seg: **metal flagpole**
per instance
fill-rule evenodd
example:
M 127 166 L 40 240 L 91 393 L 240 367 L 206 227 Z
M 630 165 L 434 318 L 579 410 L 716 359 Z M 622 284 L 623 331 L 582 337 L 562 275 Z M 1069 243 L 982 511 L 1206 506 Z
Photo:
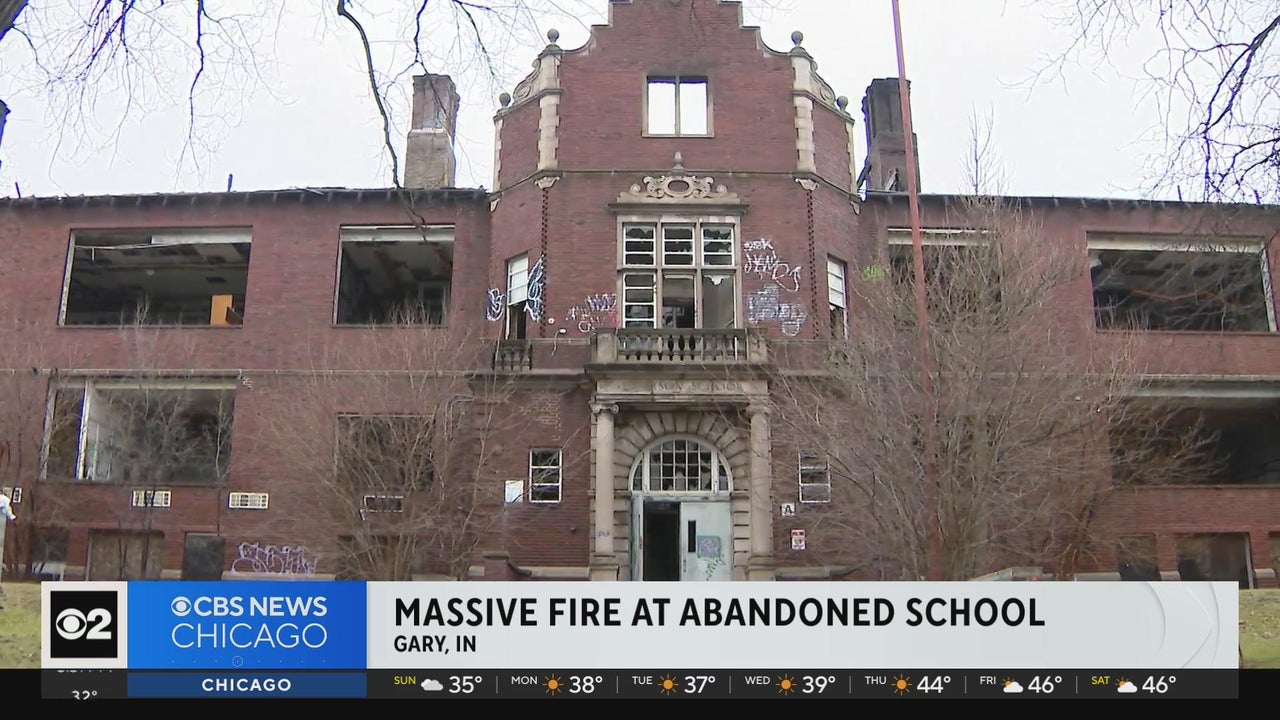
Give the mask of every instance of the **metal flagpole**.
M 898 73 L 898 85 L 906 153 L 905 167 L 912 237 L 915 301 L 919 327 L 920 367 L 922 388 L 926 407 L 923 425 L 923 445 L 925 472 L 925 497 L 928 539 L 928 580 L 938 581 L 944 579 L 940 543 L 940 526 L 935 437 L 937 408 L 933 385 L 925 272 L 924 266 L 919 191 L 915 159 L 916 155 L 906 74 L 902 36 L 899 0 L 892 0 L 892 6 Z

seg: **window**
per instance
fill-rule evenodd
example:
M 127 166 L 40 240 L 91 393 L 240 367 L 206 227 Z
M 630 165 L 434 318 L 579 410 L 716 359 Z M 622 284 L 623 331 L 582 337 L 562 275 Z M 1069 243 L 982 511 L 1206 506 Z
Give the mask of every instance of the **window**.
M 365 512 L 382 513 L 400 513 L 404 511 L 404 495 L 393 495 L 377 493 L 365 495 L 363 499 L 363 508 Z
M 827 258 L 827 276 L 829 295 L 830 327 L 834 338 L 841 339 L 848 337 L 846 265 L 835 258 Z
M 933 229 L 924 231 L 922 246 L 925 274 L 927 305 L 932 317 L 942 322 L 997 311 L 1000 303 L 1002 272 L 998 245 L 984 240 L 974 231 Z M 890 229 L 889 234 L 890 275 L 895 283 L 905 289 L 913 288 L 915 280 L 913 244 L 910 232 Z
M 561 501 L 562 485 L 562 451 L 558 449 L 532 449 L 529 456 L 529 503 L 556 504 Z
M 710 109 L 707 78 L 693 77 L 650 77 L 647 82 L 646 109 L 647 114 L 645 132 L 649 135 L 672 136 L 706 136 L 710 134 Z
M 696 440 L 678 438 L 664 441 L 652 446 L 641 455 L 632 471 L 632 489 L 638 491 L 673 493 L 720 493 L 729 492 L 731 485 L 729 471 L 720 454 L 712 448 Z
M 335 322 L 340 325 L 375 325 L 404 324 L 440 326 L 446 324 L 450 303 L 453 257 L 454 228 L 450 227 L 346 227 L 341 230 L 337 292 L 335 304 Z
M 524 503 L 526 479 L 512 479 L 504 482 L 504 497 L 505 503 L 509 505 Z
M 226 478 L 229 467 L 231 427 L 234 411 L 234 382 L 92 380 L 79 384 L 54 388 L 48 420 L 48 476 L 54 479 L 143 485 L 170 484 L 216 484 Z
M 60 320 L 63 325 L 123 325 L 137 323 L 152 325 L 240 325 L 243 321 L 252 231 L 245 229 L 187 229 L 136 231 L 114 230 L 80 230 L 72 233 L 70 255 L 64 285 Z
M 337 420 L 337 437 L 335 450 L 336 478 L 355 495 L 396 495 L 427 488 L 434 481 L 433 442 L 435 436 L 432 416 L 406 415 L 340 415 Z
M 1276 326 L 1266 259 L 1262 244 L 1253 242 L 1146 240 L 1118 237 L 1095 237 L 1089 239 L 1089 264 L 1092 278 L 1096 328 L 1177 331 L 1274 331 Z
M 507 285 L 505 319 L 505 338 L 515 340 L 527 339 L 527 312 L 529 273 L 529 255 L 522 255 L 507 261 Z
M 809 452 L 801 452 L 798 459 L 799 499 L 801 503 L 828 503 L 831 499 L 831 488 L 829 464 L 820 454 Z
M 625 222 L 622 227 L 622 283 L 623 327 L 725 329 L 737 327 L 737 308 L 736 227 L 730 222 L 701 221 L 676 223 Z
M 1159 581 L 1161 577 L 1158 567 L 1156 536 L 1149 534 L 1123 536 L 1119 538 L 1116 549 L 1117 557 L 1117 570 L 1123 581 Z

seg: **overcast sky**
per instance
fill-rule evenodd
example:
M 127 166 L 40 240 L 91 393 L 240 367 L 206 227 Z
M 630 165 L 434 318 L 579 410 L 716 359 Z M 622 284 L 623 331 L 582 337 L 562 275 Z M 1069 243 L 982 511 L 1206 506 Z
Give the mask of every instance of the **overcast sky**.
M 208 68 L 197 98 L 199 147 L 188 147 L 186 93 L 195 64 L 177 48 L 152 60 L 150 82 L 140 84 L 131 118 L 122 124 L 122 86 L 106 82 L 84 124 L 38 84 L 25 40 L 11 32 L 0 47 L 0 95 L 12 108 L 0 153 L 0 195 L 42 195 L 225 190 L 229 173 L 237 190 L 316 186 L 381 187 L 389 185 L 389 164 L 381 146 L 382 127 L 366 85 L 354 32 L 331 19 L 331 4 L 290 1 L 274 35 L 267 33 L 255 45 L 258 73 L 251 74 L 224 53 Z M 1141 83 L 1108 66 L 1075 64 L 1060 78 L 1027 85 L 1047 53 L 1064 48 L 1071 35 L 1046 16 L 1046 3 L 1029 0 L 901 0 L 907 65 L 925 192 L 953 192 L 965 189 L 964 158 L 974 114 L 993 118 L 995 149 L 1006 174 L 1005 192 L 1026 195 L 1144 197 L 1145 159 L 1160 148 L 1150 138 L 1158 116 Z M 791 31 L 800 30 L 825 79 L 856 108 L 870 79 L 897 76 L 890 0 L 779 0 L 781 9 L 747 13 L 773 49 L 789 50 Z M 504 65 L 495 81 L 485 80 L 482 67 L 442 31 L 432 33 L 433 42 L 450 45 L 430 69 L 455 75 L 462 85 L 458 186 L 490 185 L 495 97 L 525 75 L 541 43 L 499 47 Z M 403 2 L 379 0 L 364 5 L 402 5 L 402 9 L 368 19 L 380 67 L 391 68 L 408 50 Z M 603 18 L 606 0 L 585 0 L 598 14 L 578 22 L 562 17 L 537 18 L 539 32 L 555 26 L 563 48 L 579 47 L 587 35 L 586 23 Z M 406 75 L 389 95 L 396 147 L 402 151 L 410 80 Z M 1133 75 L 1154 45 L 1122 48 L 1117 65 Z

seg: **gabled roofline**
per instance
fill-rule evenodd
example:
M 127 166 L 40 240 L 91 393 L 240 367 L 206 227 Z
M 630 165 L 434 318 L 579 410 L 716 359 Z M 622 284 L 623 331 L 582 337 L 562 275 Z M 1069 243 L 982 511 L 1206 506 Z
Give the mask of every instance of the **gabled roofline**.
M 51 207 L 75 208 L 86 207 L 124 207 L 198 205 L 206 204 L 221 205 L 258 203 L 355 202 L 388 202 L 401 200 L 414 203 L 427 202 L 483 202 L 489 199 L 488 191 L 481 188 L 452 188 L 430 189 L 307 187 L 269 190 L 214 192 L 168 193 L 61 196 L 0 197 L 0 208 L 17 209 L 31 209 Z

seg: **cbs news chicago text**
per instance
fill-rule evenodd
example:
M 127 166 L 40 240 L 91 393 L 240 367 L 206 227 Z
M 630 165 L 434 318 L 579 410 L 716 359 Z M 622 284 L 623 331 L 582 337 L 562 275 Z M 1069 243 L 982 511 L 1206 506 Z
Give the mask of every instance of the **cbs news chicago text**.
M 1233 583 L 726 583 L 182 582 L 45 582 L 42 600 L 42 697 L 49 699 L 190 698 L 620 698 L 852 698 L 1139 697 L 1233 699 L 1238 697 L 1238 587 Z

